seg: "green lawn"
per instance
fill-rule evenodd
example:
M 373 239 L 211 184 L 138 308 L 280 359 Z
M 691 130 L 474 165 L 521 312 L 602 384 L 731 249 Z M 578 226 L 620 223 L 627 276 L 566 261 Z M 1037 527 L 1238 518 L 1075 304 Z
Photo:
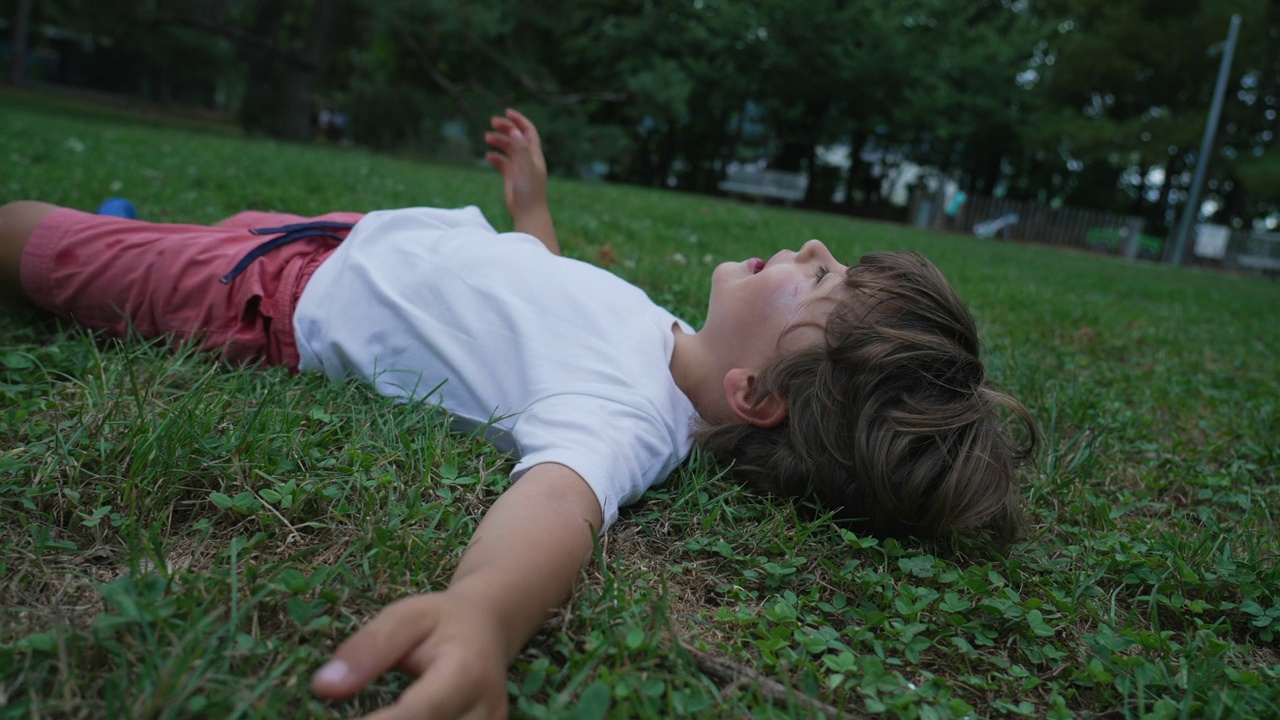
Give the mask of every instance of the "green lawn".
M 595 261 L 608 243 L 622 275 L 696 325 L 702 318 L 712 262 L 762 255 L 819 236 L 844 258 L 879 249 L 920 249 L 944 269 L 978 317 L 992 377 L 1027 403 L 1044 430 L 1046 445 L 1025 486 L 1034 532 L 1002 556 L 968 542 L 950 548 L 863 538 L 746 494 L 713 467 L 695 459 L 627 512 L 605 539 L 579 593 L 528 646 L 509 674 L 513 714 L 525 717 L 807 717 L 817 711 L 710 672 L 712 655 L 751 669 L 848 713 L 932 718 L 1015 715 L 1213 718 L 1280 716 L 1280 609 L 1276 504 L 1280 493 L 1280 284 L 1225 276 L 635 188 L 557 181 L 551 197 L 566 253 Z M 354 384 L 223 367 L 200 356 L 136 342 L 97 341 L 72 328 L 19 313 L 0 325 L 0 717 L 339 717 L 385 705 L 406 682 L 390 675 L 348 704 L 327 704 L 308 695 L 308 677 L 337 642 L 389 601 L 443 586 L 480 516 L 505 485 L 508 460 L 479 440 L 447 433 L 448 419 L 428 407 L 395 405 Z M 356 152 L 267 142 L 6 98 L 0 114 L 0 200 L 33 198 L 90 209 L 108 195 L 128 196 L 148 220 L 208 222 L 246 208 L 312 213 L 412 205 L 479 204 L 500 229 L 508 227 L 495 172 L 425 164 Z

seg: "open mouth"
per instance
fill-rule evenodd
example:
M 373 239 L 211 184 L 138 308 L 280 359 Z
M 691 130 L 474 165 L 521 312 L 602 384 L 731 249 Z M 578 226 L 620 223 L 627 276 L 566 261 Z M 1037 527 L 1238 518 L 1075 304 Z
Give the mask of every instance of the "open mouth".
M 747 261 L 749 269 L 753 275 L 762 271 L 766 265 L 765 261 L 758 258 L 752 258 Z

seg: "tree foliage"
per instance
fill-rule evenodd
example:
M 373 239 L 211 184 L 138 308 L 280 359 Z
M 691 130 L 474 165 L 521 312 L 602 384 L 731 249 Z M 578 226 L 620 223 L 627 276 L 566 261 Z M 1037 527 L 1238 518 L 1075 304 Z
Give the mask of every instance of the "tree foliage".
M 32 25 L 64 27 L 112 48 L 70 81 L 166 100 L 234 105 L 246 128 L 290 140 L 308 138 L 313 111 L 324 105 L 346 113 L 350 139 L 370 146 L 473 158 L 488 115 L 506 105 L 520 105 L 543 127 L 550 157 L 562 173 L 604 169 L 615 180 L 712 192 L 735 162 L 758 163 L 809 174 L 809 204 L 828 205 L 838 196 L 849 206 L 879 202 L 880 179 L 908 161 L 955 180 L 968 191 L 1142 214 L 1157 234 L 1184 204 L 1221 56 L 1208 51 L 1221 43 L 1233 12 L 1245 18 L 1222 129 L 1212 162 L 1209 189 L 1222 219 L 1240 224 L 1276 211 L 1276 115 L 1280 108 L 1280 5 L 1272 0 L 741 0 L 376 0 L 44 0 L 34 5 Z M 846 148 L 848 161 L 831 165 L 823 148 Z M 19 0 L 2 0 L 0 14 L 16 16 Z
M 1051 0 L 1043 7 L 1048 18 L 1057 18 L 1057 26 L 1038 50 L 1034 92 L 1042 104 L 1037 123 L 1026 126 L 1022 134 L 1033 163 L 1051 163 L 1056 170 L 1051 187 L 1055 194 L 1074 204 L 1139 212 L 1155 227 L 1168 227 L 1184 201 L 1210 106 L 1231 14 L 1241 14 L 1244 28 L 1237 51 L 1226 113 L 1218 148 L 1227 158 L 1264 151 L 1276 139 L 1257 129 L 1255 122 L 1277 103 L 1277 69 L 1274 48 L 1280 32 L 1275 5 L 1267 0 L 1175 0 L 1169 3 L 1146 0 Z M 1267 203 L 1254 201 L 1254 212 L 1245 211 L 1241 188 L 1230 163 L 1215 163 L 1209 187 L 1225 206 L 1236 205 L 1236 221 L 1265 212 Z M 1247 92 L 1249 86 L 1269 88 L 1262 92 Z

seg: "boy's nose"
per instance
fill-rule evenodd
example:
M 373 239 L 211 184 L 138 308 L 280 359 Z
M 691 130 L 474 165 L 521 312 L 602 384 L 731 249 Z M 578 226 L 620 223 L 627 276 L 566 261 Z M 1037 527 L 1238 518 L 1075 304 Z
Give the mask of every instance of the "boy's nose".
M 812 239 L 805 243 L 797 254 L 796 259 L 801 262 L 807 261 L 815 258 L 826 259 L 831 259 L 831 254 L 824 244 L 820 240 Z

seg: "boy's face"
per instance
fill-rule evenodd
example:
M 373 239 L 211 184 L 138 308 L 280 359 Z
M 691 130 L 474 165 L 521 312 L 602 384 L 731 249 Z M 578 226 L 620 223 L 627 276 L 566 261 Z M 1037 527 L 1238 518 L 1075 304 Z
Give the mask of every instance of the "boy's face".
M 847 266 L 838 263 L 825 245 L 817 240 L 810 240 L 798 252 L 781 250 L 766 262 L 756 258 L 721 264 L 714 270 L 706 323 L 698 334 L 709 340 L 729 366 L 759 370 L 785 349 L 795 349 L 820 342 L 828 313 L 844 293 L 843 280 Z

